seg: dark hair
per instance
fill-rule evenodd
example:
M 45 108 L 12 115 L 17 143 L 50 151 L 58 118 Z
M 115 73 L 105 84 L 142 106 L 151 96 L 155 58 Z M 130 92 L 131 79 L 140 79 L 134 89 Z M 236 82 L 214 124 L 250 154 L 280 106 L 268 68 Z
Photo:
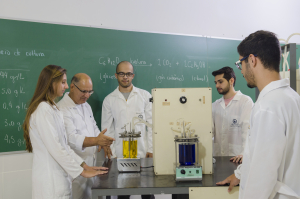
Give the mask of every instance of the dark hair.
M 251 54 L 256 54 L 257 56 L 261 61 L 265 69 L 274 70 L 279 73 L 280 62 L 281 56 L 281 49 L 279 41 L 275 34 L 271 32 L 261 30 L 251 34 L 242 41 L 237 48 L 238 52 L 242 57 L 247 56 Z M 245 62 L 248 63 L 248 59 L 246 59 Z
M 134 74 L 134 68 L 132 64 L 128 61 L 122 61 L 119 63 L 118 64 L 116 67 L 116 73 L 118 73 L 118 69 L 119 65 L 123 64 L 124 63 L 130 63 L 128 64 L 132 65 L 133 71 Z
M 222 74 L 224 74 L 224 76 L 223 77 L 229 82 L 230 79 L 233 78 L 234 78 L 234 81 L 233 86 L 235 86 L 236 78 L 235 74 L 232 68 L 228 66 L 226 66 L 218 70 L 212 72 L 213 77 L 214 76 Z

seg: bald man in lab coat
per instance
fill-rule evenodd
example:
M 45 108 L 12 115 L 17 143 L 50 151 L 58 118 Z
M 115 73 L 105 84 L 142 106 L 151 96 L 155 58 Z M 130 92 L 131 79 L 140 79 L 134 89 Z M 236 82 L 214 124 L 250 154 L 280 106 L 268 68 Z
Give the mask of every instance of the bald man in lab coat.
M 100 152 L 101 146 L 105 151 L 106 155 L 110 158 L 111 153 L 110 146 L 114 140 L 114 139 L 103 134 L 107 131 L 104 129 L 101 133 L 93 116 L 93 113 L 91 108 L 87 101 L 93 93 L 93 86 L 91 78 L 87 74 L 79 73 L 72 78 L 70 86 L 70 92 L 67 92 L 62 99 L 57 105 L 63 114 L 66 131 L 68 138 L 68 142 L 70 146 L 75 152 L 78 155 L 85 161 L 85 163 L 91 166 L 95 166 L 96 162 L 96 157 L 97 145 Z M 93 184 L 93 178 L 86 179 L 80 176 L 72 182 L 72 193 L 73 199 L 91 199 L 92 197 L 91 188 Z

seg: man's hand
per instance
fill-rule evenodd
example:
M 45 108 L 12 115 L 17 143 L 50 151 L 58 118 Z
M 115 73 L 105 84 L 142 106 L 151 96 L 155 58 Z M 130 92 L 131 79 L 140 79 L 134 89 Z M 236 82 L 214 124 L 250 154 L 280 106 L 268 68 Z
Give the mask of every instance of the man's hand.
M 111 148 L 108 146 L 104 146 L 104 147 L 99 146 L 98 148 L 98 152 L 100 152 L 103 147 L 105 156 L 106 157 L 108 157 L 108 159 L 111 159 L 112 153 Z
M 232 188 L 240 183 L 240 180 L 235 177 L 235 174 L 233 174 L 231 175 L 224 180 L 215 184 L 219 185 L 223 185 L 230 184 L 228 190 L 228 192 L 231 192 Z
M 104 129 L 96 138 L 96 141 L 97 145 L 102 147 L 105 146 L 110 146 L 115 139 L 112 138 L 108 136 L 104 135 L 107 130 L 108 129 Z M 100 149 L 101 151 L 101 148 Z
M 146 154 L 146 158 L 153 158 L 153 153 L 151 153 L 147 152 Z
M 233 162 L 236 163 L 242 163 L 243 157 L 243 155 L 238 155 L 234 157 L 229 160 Z

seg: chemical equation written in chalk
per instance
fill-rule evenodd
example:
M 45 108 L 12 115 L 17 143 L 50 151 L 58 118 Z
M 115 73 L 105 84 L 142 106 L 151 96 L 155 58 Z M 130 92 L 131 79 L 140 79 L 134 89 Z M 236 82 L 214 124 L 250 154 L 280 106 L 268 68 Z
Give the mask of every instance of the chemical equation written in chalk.
M 99 64 L 105 66 L 117 66 L 117 64 L 118 64 L 122 61 L 126 61 L 130 62 L 133 66 L 150 66 L 151 68 L 152 64 L 151 63 L 147 63 L 147 61 L 138 59 L 138 58 L 135 59 L 130 57 L 129 60 L 125 59 L 126 60 L 120 60 L 120 58 L 118 57 L 112 57 L 114 58 L 108 57 L 100 57 L 99 60 Z

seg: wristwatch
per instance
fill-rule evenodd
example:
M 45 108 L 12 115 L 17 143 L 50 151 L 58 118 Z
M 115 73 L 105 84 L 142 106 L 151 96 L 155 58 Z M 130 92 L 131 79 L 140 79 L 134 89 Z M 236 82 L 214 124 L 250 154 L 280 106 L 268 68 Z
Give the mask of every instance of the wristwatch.
M 86 163 L 83 161 L 80 166 L 83 167 Z

